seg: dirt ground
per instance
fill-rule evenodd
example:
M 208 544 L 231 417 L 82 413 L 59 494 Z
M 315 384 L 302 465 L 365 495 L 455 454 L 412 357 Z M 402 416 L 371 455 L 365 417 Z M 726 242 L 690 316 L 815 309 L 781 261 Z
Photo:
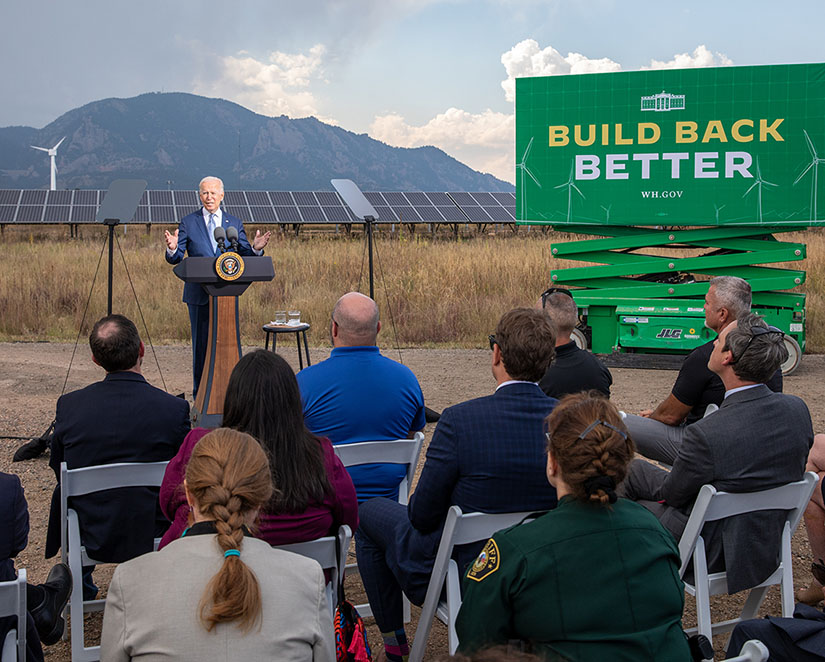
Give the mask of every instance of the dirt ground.
M 102 378 L 102 371 L 91 362 L 85 339 L 78 346 L 73 358 L 74 345 L 47 343 L 0 343 L 0 470 L 18 474 L 23 482 L 30 510 L 31 526 L 28 546 L 17 559 L 17 566 L 27 568 L 30 581 L 43 582 L 54 560 L 43 559 L 49 500 L 55 481 L 45 456 L 33 461 L 12 464 L 13 451 L 23 442 L 3 436 L 37 437 L 44 432 L 53 418 L 56 400 L 62 392 L 79 388 Z M 485 350 L 435 350 L 410 349 L 401 351 L 401 359 L 418 375 L 428 406 L 438 411 L 462 401 L 490 393 L 495 388 L 489 365 L 490 352 Z M 655 406 L 669 391 L 675 378 L 675 371 L 611 368 L 614 377 L 613 400 L 623 411 L 634 412 Z M 176 394 L 185 391 L 191 398 L 190 353 L 188 346 L 163 346 L 147 350 L 143 371 L 150 383 Z M 785 391 L 805 398 L 813 418 L 815 431 L 825 431 L 825 356 L 805 356 L 797 372 L 785 380 Z M 802 528 L 794 537 L 794 576 L 797 588 L 808 584 L 811 557 L 805 533 Z M 428 658 L 433 660 L 446 653 L 446 629 L 437 622 L 432 629 Z M 734 615 L 742 601 L 739 595 L 714 600 L 714 617 Z M 47 659 L 57 662 L 70 659 L 68 643 L 60 643 L 46 650 Z M 762 608 L 764 614 L 780 614 L 778 593 L 774 587 Z M 347 582 L 349 597 L 355 602 L 362 601 L 360 582 L 355 578 Z M 279 345 L 279 351 L 297 368 L 297 356 L 294 346 Z M 695 624 L 693 600 L 686 599 L 685 626 Z M 100 585 L 105 589 L 111 569 L 104 568 L 95 573 Z M 329 349 L 312 349 L 312 361 L 317 362 L 329 356 Z M 375 644 L 380 637 L 369 620 L 369 639 Z M 413 607 L 413 624 L 407 631 L 413 636 L 419 610 Z M 425 433 L 428 442 L 436 425 L 428 423 Z M 398 361 L 399 353 L 394 350 L 384 352 Z M 725 642 L 718 636 L 715 647 L 720 651 Z M 603 609 L 594 599 L 594 608 Z M 92 632 L 100 627 L 92 623 Z M 162 379 L 157 365 L 162 366 Z

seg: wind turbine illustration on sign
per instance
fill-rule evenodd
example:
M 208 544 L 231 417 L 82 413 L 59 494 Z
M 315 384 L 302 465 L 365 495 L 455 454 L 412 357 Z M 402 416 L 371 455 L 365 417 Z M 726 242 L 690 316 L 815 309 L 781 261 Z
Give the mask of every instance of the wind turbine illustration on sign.
M 567 182 L 561 184 L 553 187 L 557 189 L 566 187 L 568 194 L 568 201 L 567 222 L 571 222 L 572 212 L 572 191 L 575 190 L 580 195 L 583 200 L 586 199 L 583 194 L 574 183 L 574 163 L 571 161 L 570 173 Z
M 57 171 L 56 162 L 56 158 L 57 150 L 60 145 L 65 139 L 64 136 L 53 148 L 45 148 L 32 145 L 31 147 L 37 150 L 46 152 L 50 158 L 50 190 L 56 190 L 56 175 Z
M 757 190 L 757 203 L 758 219 L 761 223 L 763 219 L 762 206 L 762 187 L 766 185 L 775 187 L 779 185 L 767 181 L 762 178 L 759 162 L 759 158 L 757 156 L 756 164 L 757 178 L 756 176 L 755 181 L 742 196 L 744 199 L 756 186 Z
M 818 183 L 818 169 L 820 164 L 825 162 L 825 158 L 819 157 L 813 144 L 806 130 L 803 130 L 808 147 L 812 157 L 811 161 L 803 171 L 799 175 L 793 183 L 794 186 L 800 181 L 809 170 L 813 170 L 811 188 L 811 201 L 810 205 L 811 213 L 811 220 L 817 220 L 817 205 Z
M 539 188 L 541 188 L 541 184 L 525 164 L 528 157 L 534 138 L 531 137 L 520 161 L 515 167 L 520 170 L 521 206 L 521 219 L 526 220 L 526 198 L 525 177 L 525 173 L 534 181 Z

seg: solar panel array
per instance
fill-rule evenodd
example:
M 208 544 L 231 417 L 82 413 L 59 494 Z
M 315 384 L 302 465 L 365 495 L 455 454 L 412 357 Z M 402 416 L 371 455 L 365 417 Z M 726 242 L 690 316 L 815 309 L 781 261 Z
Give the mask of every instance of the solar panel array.
M 375 208 L 380 223 L 472 224 L 515 223 L 515 195 L 508 192 L 366 192 L 365 196 Z M 354 216 L 335 191 L 227 191 L 223 203 L 226 212 L 251 224 L 345 224 L 362 222 Z M 42 190 L 0 189 L 0 224 L 94 224 L 98 208 L 107 192 L 99 190 Z M 185 216 L 201 207 L 195 190 L 146 190 L 133 217 L 126 223 L 175 225 Z

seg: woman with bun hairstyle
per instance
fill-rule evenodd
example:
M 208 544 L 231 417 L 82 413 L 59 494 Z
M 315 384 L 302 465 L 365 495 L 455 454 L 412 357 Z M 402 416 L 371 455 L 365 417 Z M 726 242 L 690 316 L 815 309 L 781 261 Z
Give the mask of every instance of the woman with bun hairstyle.
M 522 640 L 527 648 L 547 660 L 566 659 L 586 662 L 655 660 L 686 662 L 692 658 L 681 625 L 684 595 L 679 573 L 679 552 L 673 539 L 650 512 L 630 500 L 617 498 L 616 489 L 623 479 L 636 449 L 615 406 L 596 392 L 567 395 L 547 418 L 547 477 L 558 493 L 559 506 L 534 520 L 494 534 L 468 572 L 463 581 L 463 601 L 456 624 L 460 652 L 469 653 L 487 646 Z
M 223 427 L 204 436 L 194 449 L 186 471 L 185 492 L 195 523 L 161 552 L 147 554 L 117 566 L 107 596 L 101 643 L 101 660 L 118 662 L 132 660 L 250 660 L 331 661 L 335 659 L 332 625 L 321 568 L 315 561 L 275 548 L 249 535 L 261 508 L 270 501 L 273 491 L 267 457 L 257 441 L 247 434 Z
M 329 439 L 316 437 L 305 427 L 300 392 L 293 370 L 283 358 L 269 351 L 257 350 L 243 356 L 233 369 L 227 387 L 223 412 L 223 426 L 247 433 L 258 441 L 269 459 L 272 479 L 278 489 L 262 510 L 257 536 L 274 546 L 307 541 L 336 533 L 340 524 L 347 524 L 354 532 L 358 524 L 356 493 L 348 472 L 335 454 Z M 166 470 L 159 494 L 161 509 L 173 523 L 161 540 L 160 548 L 179 537 L 187 525 L 190 510 L 183 491 L 183 480 L 189 458 L 199 441 L 209 430 L 195 427 L 187 436 Z

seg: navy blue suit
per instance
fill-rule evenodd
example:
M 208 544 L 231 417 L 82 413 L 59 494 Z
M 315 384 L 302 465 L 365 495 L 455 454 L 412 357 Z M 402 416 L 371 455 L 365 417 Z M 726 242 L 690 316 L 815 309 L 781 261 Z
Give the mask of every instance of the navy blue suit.
M 207 351 L 209 316 L 209 297 L 201 285 L 194 283 L 185 283 L 182 300 L 188 305 L 192 337 L 193 357 L 193 375 L 194 393 L 197 393 Z M 213 250 L 201 207 L 201 209 L 182 218 L 179 224 L 177 249 L 172 255 L 166 254 L 166 260 L 171 264 L 177 264 L 187 255 L 191 257 L 217 257 L 219 251 Z M 225 229 L 231 226 L 238 230 L 239 254 L 243 256 L 255 254 L 244 232 L 243 221 L 222 211 L 221 227 Z
M 16 579 L 16 575 L 13 558 L 26 547 L 29 530 L 29 517 L 23 489 L 18 476 L 0 472 L 0 581 L 8 581 Z M 40 662 L 44 659 L 41 644 L 31 616 L 27 614 L 27 662 Z M 16 620 L 13 616 L 0 619 L 0 642 L 3 642 L 8 631 L 17 627 Z
M 379 498 L 364 501 L 359 510 L 360 525 L 355 537 L 359 568 L 377 624 L 383 633 L 403 627 L 401 591 L 416 605 L 423 602 L 446 515 L 450 506 L 457 505 L 465 512 L 488 512 L 543 511 L 555 507 L 558 498 L 546 478 L 544 420 L 557 403 L 532 383 L 514 383 L 501 388 L 492 395 L 465 402 L 444 410 L 428 448 L 424 467 L 408 508 L 387 499 Z M 462 570 L 479 552 L 485 541 L 456 550 L 454 556 Z
M 70 469 L 123 462 L 144 462 L 167 461 L 174 457 L 190 427 L 188 403 L 152 386 L 139 374 L 129 371 L 108 373 L 104 380 L 61 396 L 57 402 L 55 427 L 51 445 L 50 464 L 59 480 L 60 462 L 65 461 Z M 70 504 L 77 512 L 84 542 L 90 557 L 106 562 L 121 562 L 151 550 L 154 537 L 169 527 L 160 510 L 157 488 L 120 488 L 72 499 Z M 60 509 L 58 484 L 53 494 L 45 552 L 47 558 L 56 554 L 60 546 Z

